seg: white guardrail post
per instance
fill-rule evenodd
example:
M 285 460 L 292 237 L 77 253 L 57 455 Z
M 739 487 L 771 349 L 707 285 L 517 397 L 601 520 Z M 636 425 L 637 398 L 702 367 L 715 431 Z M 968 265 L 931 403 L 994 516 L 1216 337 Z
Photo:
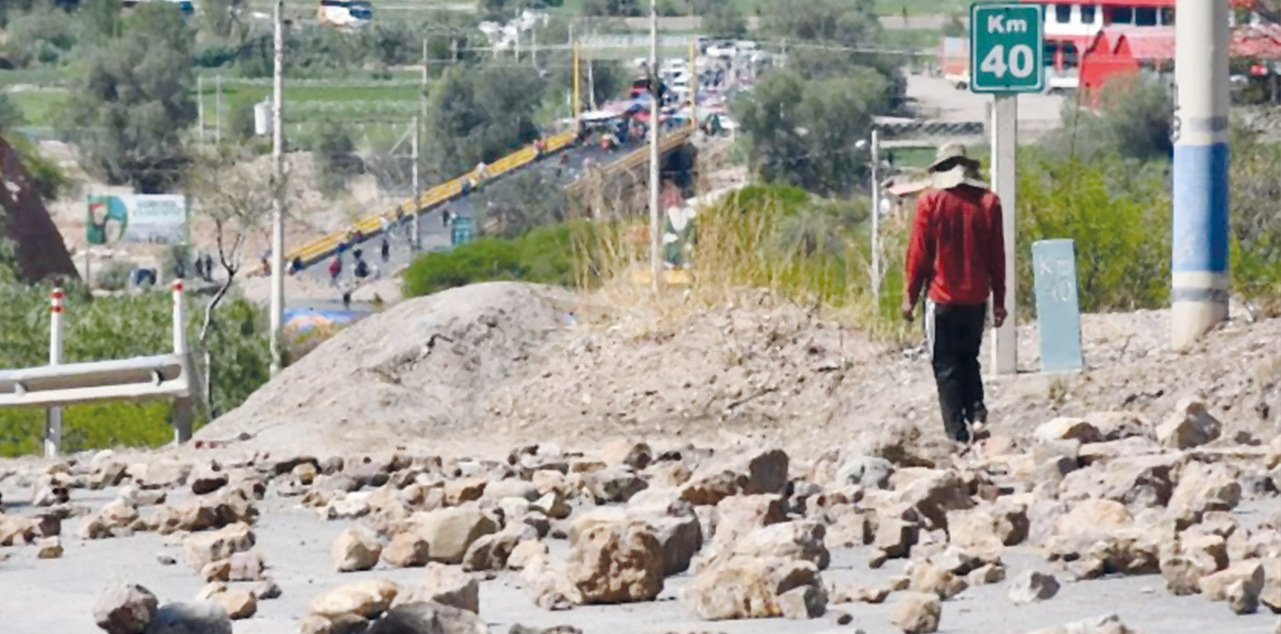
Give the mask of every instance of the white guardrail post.
M 183 282 L 180 278 L 173 281 L 173 351 L 182 361 L 183 366 L 182 371 L 188 378 L 194 394 L 198 383 L 192 371 L 193 367 L 187 345 L 185 334 L 185 316 L 183 302 Z M 173 423 L 176 443 L 184 443 L 192 437 L 192 422 L 193 396 L 175 398 L 172 405 Z
M 50 317 L 50 349 L 49 364 L 54 367 L 62 362 L 63 342 L 63 307 L 64 291 L 59 283 L 51 292 Z M 63 414 L 61 406 L 55 406 L 47 409 L 45 432 L 44 437 L 44 449 L 46 457 L 56 457 L 59 453 L 61 447 Z

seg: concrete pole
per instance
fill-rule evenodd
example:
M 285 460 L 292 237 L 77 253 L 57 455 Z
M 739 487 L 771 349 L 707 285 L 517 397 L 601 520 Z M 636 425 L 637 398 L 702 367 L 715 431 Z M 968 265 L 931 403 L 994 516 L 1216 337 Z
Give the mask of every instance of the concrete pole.
M 60 284 L 51 291 L 50 320 L 50 349 L 49 364 L 53 366 L 61 364 L 63 349 L 63 306 L 64 292 Z M 60 451 L 63 427 L 62 407 L 50 407 L 47 411 L 44 448 L 46 457 L 56 457 Z
M 414 205 L 414 232 L 412 244 L 415 252 L 421 251 L 421 216 L 418 201 L 421 193 L 420 188 L 419 145 L 419 119 L 415 117 L 413 121 L 413 133 L 411 145 L 412 169 L 412 186 Z
M 649 198 L 652 283 L 654 290 L 658 290 L 662 270 L 661 261 L 662 229 L 660 221 L 660 169 L 659 134 L 661 110 L 659 90 L 658 59 L 658 23 L 657 0 L 650 0 L 651 16 L 650 62 L 649 66 L 651 98 L 650 126 L 650 153 Z
M 697 99 L 700 85 L 697 63 L 697 51 L 696 40 L 691 38 L 689 46 L 689 52 L 690 58 L 689 62 L 690 72 L 690 109 L 691 129 L 696 131 L 698 127 L 697 104 Z
M 571 23 L 570 28 L 570 40 L 572 63 L 572 93 L 571 97 L 572 115 L 576 125 L 578 124 L 581 114 L 581 71 L 580 67 L 581 59 L 581 52 L 573 33 L 573 26 Z
M 184 329 L 185 313 L 183 302 L 183 283 L 181 279 L 175 279 L 172 284 L 173 309 L 172 324 L 173 331 L 172 336 L 174 354 L 181 355 L 188 353 Z
M 197 76 L 197 99 L 198 121 L 198 140 L 203 144 L 205 137 L 205 118 L 203 96 L 203 76 Z
M 531 36 L 531 57 L 532 65 L 536 70 L 538 66 L 537 57 L 537 53 L 538 47 L 537 47 L 536 24 L 530 28 Z
M 183 282 L 180 278 L 174 280 L 172 284 L 173 310 L 173 351 L 175 355 L 182 359 L 183 367 L 182 372 L 187 373 L 193 386 L 196 382 L 192 370 L 185 334 L 185 313 L 183 299 Z M 191 432 L 191 418 L 193 402 L 192 396 L 175 399 L 173 406 L 173 412 L 175 435 L 175 442 L 180 443 L 190 440 Z
M 421 45 L 422 51 L 422 70 L 420 84 L 420 115 L 423 121 L 426 121 L 427 107 L 427 101 L 426 97 L 428 89 L 429 74 L 428 65 L 428 40 L 424 38 Z
M 1007 316 L 1003 325 L 994 331 L 993 344 L 993 365 L 997 374 L 1012 374 L 1017 372 L 1017 339 L 1015 302 L 1017 277 L 1015 265 L 1016 243 L 1017 177 L 1016 162 L 1018 102 L 1017 95 L 995 95 L 992 113 L 992 153 L 991 170 L 994 188 L 1000 200 L 1003 211 L 1006 292 L 1004 304 Z
M 1185 350 L 1228 315 L 1229 148 L 1228 144 L 1229 86 L 1229 40 L 1227 0 L 1177 0 L 1176 34 L 1173 193 L 1172 283 L 1172 343 L 1175 350 Z
M 283 14 L 283 0 L 277 0 L 274 19 L 273 127 L 272 174 L 273 199 L 272 208 L 271 302 L 270 326 L 271 376 L 277 375 L 281 368 L 282 351 L 280 337 L 283 324 L 284 284 L 283 270 L 284 266 L 283 152 L 283 80 L 284 46 L 282 12 Z
M 881 196 L 879 180 L 879 151 L 880 147 L 879 129 L 873 128 L 871 132 L 870 147 L 871 169 L 871 240 L 871 273 L 874 301 L 879 310 L 879 296 L 881 276 L 880 267 L 879 213 Z

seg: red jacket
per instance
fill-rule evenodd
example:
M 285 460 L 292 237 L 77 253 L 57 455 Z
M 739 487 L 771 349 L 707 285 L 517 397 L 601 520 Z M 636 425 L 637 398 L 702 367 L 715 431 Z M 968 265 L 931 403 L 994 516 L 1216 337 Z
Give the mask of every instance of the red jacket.
M 919 197 L 906 258 L 905 277 L 905 301 L 915 302 L 923 286 L 928 283 L 928 297 L 936 303 L 970 305 L 986 303 L 990 294 L 995 305 L 1003 305 L 1005 293 L 1005 262 L 1002 209 L 999 199 L 992 191 L 968 186 L 962 186 L 947 190 L 928 190 Z

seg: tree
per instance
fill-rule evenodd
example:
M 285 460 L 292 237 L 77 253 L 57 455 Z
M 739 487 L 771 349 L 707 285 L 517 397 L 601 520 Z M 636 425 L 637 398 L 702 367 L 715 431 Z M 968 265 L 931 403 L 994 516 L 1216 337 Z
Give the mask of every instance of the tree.
M 361 173 L 363 166 L 361 159 L 355 155 L 355 145 L 346 127 L 334 120 L 327 119 L 320 121 L 312 147 L 313 154 L 317 169 L 321 179 L 320 190 L 329 196 L 345 189 L 349 177 Z
M 584 0 L 581 10 L 582 15 L 590 17 L 636 17 L 642 15 L 640 0 Z
M 706 11 L 698 14 L 702 19 L 702 27 L 704 32 L 711 37 L 734 38 L 740 38 L 746 35 L 747 31 L 746 19 L 737 7 L 724 0 L 712 3 Z
M 757 175 L 766 181 L 792 184 L 823 193 L 847 193 L 864 182 L 868 156 L 857 143 L 869 137 L 873 113 L 884 110 L 888 81 L 874 69 L 853 69 L 850 76 L 808 81 L 798 72 L 787 70 L 768 74 L 753 92 L 740 97 L 732 106 L 747 137 L 752 168 Z
M 88 51 L 86 68 L 72 92 L 61 130 L 87 154 L 89 164 L 113 184 L 131 184 L 146 193 L 165 192 L 179 181 L 190 158 L 182 142 L 182 134 L 196 119 L 190 55 L 190 33 L 177 6 L 167 2 L 143 3 L 126 20 L 124 37 L 108 39 Z
M 449 69 L 429 96 L 429 111 L 426 122 L 427 146 L 434 149 L 429 156 L 428 168 L 437 178 L 451 178 L 471 169 L 480 161 L 490 162 L 532 141 L 539 133 L 533 117 L 541 105 L 544 92 L 544 80 L 528 69 L 497 65 L 483 67 L 479 70 Z
M 218 308 L 232 288 L 245 260 L 245 243 L 252 234 L 262 231 L 266 227 L 271 216 L 275 191 L 269 171 L 263 169 L 260 163 L 250 162 L 247 155 L 233 146 L 224 146 L 213 155 L 201 157 L 188 184 L 194 203 L 196 218 L 212 225 L 216 260 L 223 273 L 213 296 L 206 305 L 198 339 L 204 367 L 202 394 L 211 420 L 224 410 L 223 406 L 235 403 L 215 403 L 214 384 L 220 369 L 214 362 L 210 337 L 219 329 Z M 289 197 L 287 177 L 279 186 L 284 196 Z

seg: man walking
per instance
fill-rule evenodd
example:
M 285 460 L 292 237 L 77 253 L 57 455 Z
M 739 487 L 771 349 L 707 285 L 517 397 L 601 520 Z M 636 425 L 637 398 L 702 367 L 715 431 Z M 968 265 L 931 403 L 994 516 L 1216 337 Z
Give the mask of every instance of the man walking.
M 929 168 L 932 186 L 919 197 L 906 258 L 904 295 L 901 310 L 904 319 L 910 321 L 923 288 L 926 292 L 923 314 L 927 348 L 931 356 L 945 430 L 950 438 L 963 444 L 972 440 L 971 427 L 977 432 L 987 419 L 978 356 L 983 334 L 988 299 L 992 300 L 994 325 L 999 327 L 1005 319 L 1005 268 L 1002 208 L 998 197 L 978 178 L 979 162 L 968 157 L 963 146 L 952 142 L 939 148 L 934 162 Z

